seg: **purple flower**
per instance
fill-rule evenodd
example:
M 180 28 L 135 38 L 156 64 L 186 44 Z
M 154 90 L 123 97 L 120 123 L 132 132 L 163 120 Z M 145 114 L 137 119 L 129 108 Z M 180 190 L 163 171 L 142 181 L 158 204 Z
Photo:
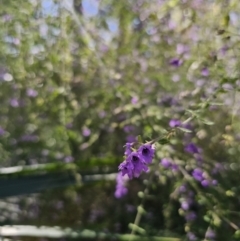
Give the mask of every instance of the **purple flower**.
M 0 128 L 0 136 L 3 136 L 5 134 L 5 130 L 1 127 Z
M 127 142 L 132 142 L 136 141 L 136 137 L 132 135 L 128 135 L 126 139 L 127 139 Z
M 183 61 L 177 58 L 174 58 L 170 60 L 169 63 L 171 65 L 175 67 L 177 67 L 181 66 L 181 65 Z
M 185 184 L 183 185 L 181 185 L 178 190 L 179 190 L 180 193 L 182 193 L 186 192 L 187 188 Z
M 27 89 L 27 96 L 31 97 L 35 97 L 39 94 L 38 93 L 36 90 L 32 89 Z
M 136 104 L 138 103 L 139 98 L 136 96 L 134 96 L 133 98 L 132 96 L 131 103 L 135 105 Z
M 164 168 L 168 168 L 171 167 L 172 163 L 171 162 L 168 158 L 164 158 L 161 160 L 161 164 Z
M 130 125 L 126 125 L 126 127 L 125 125 L 123 129 L 124 131 L 124 132 L 128 133 L 134 131 L 135 127 L 136 126 Z
M 201 169 L 197 168 L 193 170 L 192 175 L 194 179 L 200 182 L 203 181 L 204 177 L 203 179 L 203 171 Z
M 127 143 L 126 142 L 124 155 L 128 156 L 132 153 L 132 149 L 131 148 L 133 144 L 134 143 Z
M 145 163 L 141 156 L 140 156 L 138 152 L 131 152 L 125 161 L 119 165 L 119 171 L 121 171 L 123 176 L 127 174 L 130 179 L 131 179 L 134 177 L 139 177 L 142 171 L 147 172 L 148 170 L 148 168 Z
M 87 137 L 91 134 L 91 130 L 89 128 L 85 127 L 84 127 L 82 131 L 82 135 L 86 137 Z
M 212 185 L 216 186 L 218 183 L 218 181 L 216 180 L 212 180 Z
M 187 237 L 189 241 L 193 241 L 197 240 L 197 238 L 194 233 L 190 232 L 188 234 L 187 232 Z
M 208 187 L 209 185 L 209 181 L 207 180 L 203 180 L 202 182 L 201 180 L 201 185 L 204 187 Z
M 65 127 L 68 129 L 69 129 L 73 128 L 73 124 L 74 123 L 71 122 L 67 123 Z
M 172 164 L 171 168 L 172 170 L 173 171 L 177 171 L 179 168 L 177 164 Z
M 199 149 L 194 143 L 190 143 L 185 147 L 185 151 L 191 153 L 191 154 L 198 153 L 199 153 Z
M 206 67 L 202 69 L 201 72 L 202 76 L 208 76 L 209 74 L 209 72 L 208 67 L 207 69 Z
M 197 217 L 196 213 L 192 211 L 191 211 L 187 213 L 185 217 L 186 221 L 194 221 Z
M 149 164 L 151 163 L 154 156 L 155 149 L 154 151 L 153 145 L 149 144 L 143 144 L 143 145 L 139 147 L 138 151 L 137 151 L 141 157 L 144 161 L 145 163 Z
M 181 125 L 181 121 L 176 119 L 171 119 L 169 123 L 169 126 L 173 128 L 176 127 L 180 126 Z
M 133 176 L 135 177 L 139 177 L 140 173 L 143 171 L 147 172 L 148 170 L 148 168 L 145 163 L 141 156 L 140 156 L 138 152 L 133 152 L 128 156 L 127 161 L 131 163 L 132 163 L 133 167 Z
M 189 204 L 186 200 L 181 203 L 181 208 L 186 211 L 187 210 L 189 210 Z
M 16 99 L 14 98 L 10 100 L 10 105 L 13 107 L 19 107 L 19 101 Z
M 121 171 L 122 175 L 123 176 L 127 174 L 130 179 L 132 179 L 133 175 L 133 171 L 134 167 L 133 164 L 125 160 L 125 161 L 120 164 L 119 167 L 119 171 Z
M 120 172 L 117 176 L 116 181 L 117 185 L 116 183 L 116 189 L 114 194 L 116 198 L 121 198 L 127 194 L 128 190 L 125 185 L 126 185 L 126 180 L 121 174 Z
M 206 238 L 209 239 L 214 239 L 216 236 L 215 232 L 211 229 L 208 229 L 205 235 Z
M 75 159 L 71 156 L 66 156 L 64 159 L 64 161 L 67 163 L 75 161 L 73 160 Z
M 212 174 L 216 174 L 222 171 L 223 169 L 224 171 L 224 168 L 222 164 L 220 163 L 215 163 L 215 166 L 212 171 Z

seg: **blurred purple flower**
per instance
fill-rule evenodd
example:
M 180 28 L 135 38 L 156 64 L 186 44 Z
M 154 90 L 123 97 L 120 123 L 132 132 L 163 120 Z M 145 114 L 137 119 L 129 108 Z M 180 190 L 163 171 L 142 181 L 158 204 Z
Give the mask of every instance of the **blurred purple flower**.
M 194 233 L 190 232 L 188 232 L 187 235 L 188 240 L 191 241 L 196 241 L 197 239 L 197 238 Z
M 152 162 L 154 155 L 155 149 L 154 151 L 153 145 L 149 144 L 144 144 L 140 146 L 137 152 L 139 153 L 141 158 L 143 159 L 146 164 L 148 164 L 152 163 Z
M 68 129 L 71 129 L 73 127 L 73 123 L 69 122 L 71 123 L 67 123 L 65 127 Z
M 35 98 L 33 97 L 35 97 L 39 94 L 38 93 L 36 90 L 32 89 L 27 89 L 27 96 Z
M 91 130 L 89 128 L 85 127 L 82 129 L 82 134 L 84 137 L 88 137 L 91 133 Z
M 116 198 L 121 198 L 127 194 L 128 190 L 125 185 L 126 185 L 126 181 L 127 181 L 126 177 L 123 177 L 121 173 L 118 173 L 116 180 L 116 189 L 114 194 Z
M 134 131 L 135 130 L 135 126 L 133 125 L 127 125 L 123 127 L 124 132 L 128 133 Z
M 166 158 L 163 158 L 161 161 L 161 165 L 165 168 L 170 168 L 172 164 L 170 159 Z
M 171 119 L 169 123 L 169 126 L 173 128 L 176 127 L 180 126 L 181 125 L 181 121 L 176 119 Z
M 1 127 L 0 128 L 0 136 L 3 136 L 5 134 L 5 130 Z
M 179 168 L 177 164 L 173 163 L 171 167 L 172 171 L 177 171 Z
M 10 100 L 10 104 L 11 106 L 17 108 L 15 107 L 19 107 L 19 101 L 16 99 L 14 98 Z
M 162 96 L 161 99 L 158 100 L 158 103 L 166 106 L 174 106 L 178 105 L 178 103 L 177 99 L 169 95 L 164 95 L 166 96 Z
M 184 184 L 180 186 L 178 190 L 181 194 L 182 193 L 186 192 L 187 188 L 185 184 Z
M 197 217 L 196 213 L 192 211 L 188 212 L 185 216 L 186 221 L 194 221 Z
M 12 20 L 13 18 L 13 16 L 9 14 L 6 14 L 2 16 L 3 23 L 4 22 L 8 22 Z
M 170 60 L 169 63 L 171 65 L 175 67 L 178 67 L 182 65 L 183 61 L 178 58 L 174 58 Z
M 214 231 L 212 229 L 208 229 L 205 235 L 205 236 L 207 239 L 211 239 L 211 240 L 215 239 L 216 235 Z
M 189 50 L 189 47 L 183 44 L 179 43 L 178 43 L 176 47 L 176 51 L 179 55 L 183 54 Z
M 201 180 L 201 185 L 204 187 L 208 187 L 210 183 L 209 182 L 208 180 L 203 180 L 202 182 Z
M 206 76 L 205 77 L 209 75 L 209 71 L 207 67 L 204 67 L 201 71 L 202 76 Z
M 218 183 L 218 181 L 214 179 L 213 181 L 212 179 L 212 185 L 216 186 Z
M 194 155 L 194 156 L 196 160 L 198 163 L 199 164 L 200 164 L 204 161 L 203 160 L 202 156 L 197 153 L 195 154 Z
M 127 138 L 127 142 L 132 142 L 136 141 L 136 137 L 132 135 L 128 135 Z
M 197 168 L 193 170 L 192 175 L 194 179 L 200 182 L 204 179 L 203 176 L 203 171 L 199 168 Z
M 66 156 L 64 159 L 64 161 L 67 163 L 75 161 L 73 160 L 75 159 L 71 156 Z
M 133 104 L 137 104 L 139 99 L 137 96 L 133 96 L 135 97 L 132 97 L 131 102 Z
M 224 168 L 222 164 L 220 163 L 216 163 L 215 162 L 214 167 L 212 171 L 212 174 L 216 174 L 223 170 Z
M 36 142 L 40 139 L 39 138 L 37 135 L 33 135 L 29 134 L 31 135 L 25 135 L 21 136 L 20 141 L 25 142 Z
M 104 118 L 106 116 L 106 112 L 104 111 L 100 111 L 98 114 L 100 118 Z
M 190 143 L 185 147 L 185 151 L 193 154 L 195 153 L 199 153 L 199 149 L 194 143 Z
M 181 208 L 186 211 L 187 210 L 189 210 L 190 205 L 186 200 L 182 202 L 181 203 Z

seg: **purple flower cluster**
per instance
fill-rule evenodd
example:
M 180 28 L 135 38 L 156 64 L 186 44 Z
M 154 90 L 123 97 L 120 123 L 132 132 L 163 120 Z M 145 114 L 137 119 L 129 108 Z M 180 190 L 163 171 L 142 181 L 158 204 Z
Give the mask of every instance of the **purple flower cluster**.
M 193 211 L 193 207 L 196 206 L 195 199 L 194 201 L 194 197 L 195 193 L 188 189 L 188 188 L 186 184 L 181 185 L 178 190 L 179 191 L 180 197 L 179 202 L 180 200 L 181 209 L 183 210 L 183 214 L 185 219 L 187 222 L 191 222 L 195 220 L 197 217 L 197 215 L 195 211 Z
M 199 182 L 200 182 L 203 187 L 207 187 L 211 185 L 217 185 L 217 181 L 215 180 L 210 180 L 210 178 L 207 178 L 207 176 L 202 169 L 198 168 L 197 168 L 193 170 L 192 174 L 193 178 Z
M 126 175 L 126 173 L 131 180 L 134 177 L 139 177 L 142 171 L 147 172 L 148 170 L 147 164 L 151 164 L 153 159 L 155 150 L 154 149 L 153 145 L 147 143 L 140 146 L 136 152 L 133 148 L 134 143 L 126 143 L 125 148 L 125 153 L 126 158 L 119 166 L 119 171 L 121 171 L 122 176 Z
M 116 189 L 114 194 L 116 198 L 121 198 L 127 194 L 128 190 L 126 187 L 126 185 L 127 177 L 123 177 L 120 172 L 117 176 L 116 181 L 117 185 L 116 183 Z
M 177 171 L 178 169 L 178 165 L 172 162 L 172 160 L 168 158 L 162 158 L 160 163 L 163 167 L 167 169 L 171 169 L 173 171 Z

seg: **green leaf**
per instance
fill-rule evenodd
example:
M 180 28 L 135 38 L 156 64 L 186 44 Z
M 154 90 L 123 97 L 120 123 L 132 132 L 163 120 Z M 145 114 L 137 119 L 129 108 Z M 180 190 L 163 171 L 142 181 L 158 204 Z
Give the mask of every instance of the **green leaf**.
M 191 133 L 192 131 L 188 129 L 181 127 L 177 127 L 177 129 L 181 130 L 183 132 L 187 133 Z
M 169 142 L 169 140 L 165 138 L 158 140 L 158 143 L 162 145 L 168 144 Z
M 199 120 L 203 123 L 207 125 L 214 125 L 214 122 L 210 121 L 206 119 L 200 119 L 199 117 Z

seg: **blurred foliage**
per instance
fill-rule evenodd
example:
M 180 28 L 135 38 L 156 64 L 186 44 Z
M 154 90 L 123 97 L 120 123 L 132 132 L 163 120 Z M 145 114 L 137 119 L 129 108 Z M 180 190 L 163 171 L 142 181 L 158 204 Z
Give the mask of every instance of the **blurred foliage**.
M 39 0 L 13 1 L 1 0 L 0 19 L 0 102 L 0 160 L 2 169 L 0 180 L 3 192 L 1 197 L 31 193 L 44 189 L 42 193 L 2 199 L 0 224 L 42 225 L 68 227 L 79 229 L 90 229 L 97 232 L 128 233 L 131 229 L 141 235 L 150 235 L 162 237 L 176 237 L 182 240 L 240 240 L 239 184 L 240 126 L 239 122 L 240 108 L 240 63 L 239 52 L 240 24 L 240 3 L 236 0 L 138 0 L 134 1 L 92 0 L 62 0 Z M 123 144 L 134 141 L 139 134 L 145 142 L 163 136 L 156 145 L 155 163 L 151 167 L 150 172 L 128 182 L 128 195 L 120 199 L 114 198 L 115 183 L 104 175 L 115 173 L 124 153 Z M 88 182 L 63 188 L 64 184 L 72 184 L 78 174 L 84 175 L 98 175 L 94 182 Z M 213 181 L 214 185 L 205 186 L 195 180 L 193 174 L 195 169 L 201 169 L 206 182 Z M 167 157 L 176 168 L 166 168 L 158 162 Z M 198 149 L 196 153 L 189 152 L 189 143 L 194 143 Z M 169 124 L 171 120 L 178 120 L 183 124 L 177 128 Z M 21 172 L 11 173 L 11 169 L 3 169 L 20 165 Z M 186 210 L 181 206 L 188 199 L 191 194 L 190 207 Z M 68 183 L 63 173 L 69 173 L 74 178 Z M 135 216 L 141 212 L 139 223 L 134 222 Z M 183 185 L 186 189 L 182 194 L 179 190 Z M 189 213 L 196 216 L 189 219 Z M 48 189 L 58 186 L 54 191 Z

